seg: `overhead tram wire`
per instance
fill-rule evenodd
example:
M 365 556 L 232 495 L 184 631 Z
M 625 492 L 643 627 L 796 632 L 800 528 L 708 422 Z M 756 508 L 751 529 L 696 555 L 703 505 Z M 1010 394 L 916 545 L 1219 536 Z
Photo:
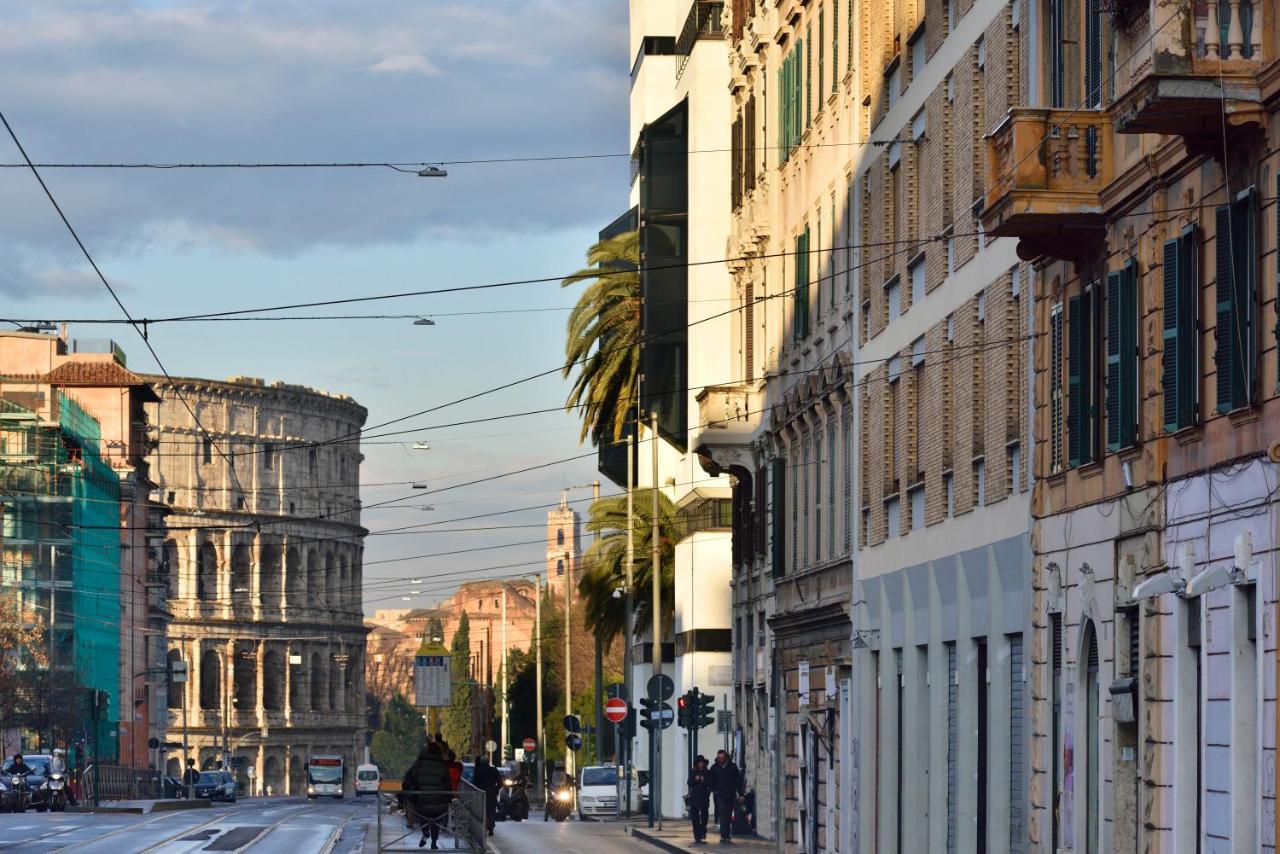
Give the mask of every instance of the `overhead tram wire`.
M 4 113 L 0 110 L 0 120 L 26 164 L 63 224 L 97 277 L 125 317 L 129 321 L 165 377 L 172 383 L 172 377 L 149 340 L 145 326 L 138 323 L 130 313 L 96 262 L 24 148 Z M 214 440 L 182 393 L 178 391 L 178 396 L 197 427 L 210 444 L 231 467 L 232 477 L 239 486 L 238 477 L 225 453 Z

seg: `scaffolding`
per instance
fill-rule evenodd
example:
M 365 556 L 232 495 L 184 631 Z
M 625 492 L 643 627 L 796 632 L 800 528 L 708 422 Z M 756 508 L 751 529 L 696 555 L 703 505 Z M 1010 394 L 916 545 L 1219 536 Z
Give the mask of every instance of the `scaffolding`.
M 95 742 L 101 759 L 115 756 L 115 724 L 120 718 L 120 490 L 118 477 L 101 455 L 100 425 L 73 399 L 51 388 L 44 392 L 22 394 L 21 401 L 0 398 L 0 501 L 3 505 L 3 529 L 0 535 L 0 587 L 15 598 L 25 622 L 44 627 L 46 667 L 72 671 L 79 686 L 104 692 L 106 703 L 97 713 L 96 730 L 82 732 L 87 743 Z

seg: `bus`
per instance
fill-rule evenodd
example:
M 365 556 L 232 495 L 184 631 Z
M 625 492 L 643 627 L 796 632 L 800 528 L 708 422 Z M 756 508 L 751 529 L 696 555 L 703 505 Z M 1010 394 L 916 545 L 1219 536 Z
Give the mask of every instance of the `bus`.
M 344 761 L 341 755 L 318 755 L 309 757 L 306 765 L 307 775 L 307 796 L 310 801 L 318 797 L 334 797 L 341 800 L 344 796 Z

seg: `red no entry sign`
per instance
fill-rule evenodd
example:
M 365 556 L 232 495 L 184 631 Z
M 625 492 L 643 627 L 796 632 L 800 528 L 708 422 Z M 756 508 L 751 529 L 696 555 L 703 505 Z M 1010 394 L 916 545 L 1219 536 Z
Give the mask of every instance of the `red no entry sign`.
M 527 753 L 531 753 L 535 751 L 537 746 L 536 740 L 531 737 L 526 737 L 523 742 L 523 750 Z
M 618 724 L 624 721 L 628 715 L 628 710 L 626 701 L 619 698 L 612 698 L 606 701 L 604 708 L 604 714 L 606 719 L 611 723 Z

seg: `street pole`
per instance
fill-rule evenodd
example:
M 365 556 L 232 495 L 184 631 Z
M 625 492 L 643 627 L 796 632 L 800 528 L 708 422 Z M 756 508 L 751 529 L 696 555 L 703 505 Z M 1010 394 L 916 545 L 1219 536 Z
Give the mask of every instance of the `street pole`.
M 183 779 L 186 784 L 186 795 L 188 799 L 194 799 L 193 783 L 189 779 L 187 771 L 190 758 L 187 709 L 188 699 L 187 686 L 190 680 L 190 666 L 186 667 L 186 680 L 182 684 L 183 695 L 182 700 L 183 753 L 183 764 L 182 771 Z
M 628 439 L 627 456 L 627 530 L 625 576 L 624 655 L 624 683 L 629 716 L 634 713 L 630 707 L 636 700 L 633 688 L 632 661 L 634 637 L 632 624 L 634 604 L 633 578 L 634 562 L 634 496 L 636 433 L 638 426 L 638 415 Z M 619 763 L 623 768 L 625 779 L 625 815 L 631 816 L 631 773 L 633 744 L 629 728 L 624 724 L 622 731 L 625 737 L 621 740 L 624 746 L 623 761 Z
M 502 650 L 500 683 L 501 687 L 500 700 L 502 702 L 500 744 L 501 757 L 505 760 L 507 746 L 509 742 L 508 695 L 508 681 L 507 610 L 507 589 L 505 581 L 502 590 L 501 611 L 502 627 L 501 636 Z
M 541 572 L 535 576 L 535 689 L 537 744 L 535 752 L 535 797 L 544 797 L 544 771 L 545 741 L 543 729 L 543 694 L 542 649 L 543 640 L 541 616 Z
M 662 672 L 661 591 L 659 496 L 658 420 L 656 412 L 650 411 L 650 439 L 652 450 L 651 543 L 652 609 L 652 643 L 653 675 L 657 678 Z M 662 830 L 662 725 L 661 716 L 650 731 L 654 736 L 654 766 L 651 770 L 651 797 L 656 805 L 657 829 Z
M 595 711 L 594 717 L 595 725 L 595 733 L 593 738 L 594 752 L 594 764 L 602 763 L 601 738 L 604 726 L 603 713 L 603 688 L 602 684 L 603 672 L 603 647 L 599 631 L 595 633 L 594 692 L 593 696 Z M 593 493 L 593 505 L 600 500 L 600 482 L 597 480 L 592 483 Z M 598 531 L 592 541 L 598 543 L 601 536 Z
M 571 641 L 572 603 L 571 595 L 573 574 L 572 553 L 566 553 L 565 557 L 566 571 L 564 580 L 565 600 L 565 616 L 564 625 L 565 647 L 565 715 L 572 715 L 572 695 L 571 664 L 572 660 Z M 572 777 L 575 772 L 575 751 L 566 751 L 565 765 L 566 777 Z

